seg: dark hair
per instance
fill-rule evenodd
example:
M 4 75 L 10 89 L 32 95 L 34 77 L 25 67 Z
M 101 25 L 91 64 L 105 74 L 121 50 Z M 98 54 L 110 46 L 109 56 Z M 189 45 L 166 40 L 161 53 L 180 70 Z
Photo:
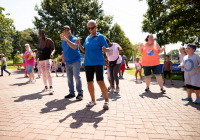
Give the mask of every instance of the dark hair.
M 110 41 L 106 36 L 105 38 L 107 43 L 111 42 Z
M 169 55 L 164 56 L 167 57 L 169 58 Z
M 46 31 L 44 29 L 40 29 L 39 32 L 40 34 L 40 32 L 44 32 L 46 35 Z
M 197 45 L 193 43 L 189 43 L 187 44 L 195 47 L 196 50 L 197 46 Z
M 154 34 L 150 34 L 146 36 L 148 37 L 145 38 L 145 42 L 147 42 L 149 37 L 150 36 Z

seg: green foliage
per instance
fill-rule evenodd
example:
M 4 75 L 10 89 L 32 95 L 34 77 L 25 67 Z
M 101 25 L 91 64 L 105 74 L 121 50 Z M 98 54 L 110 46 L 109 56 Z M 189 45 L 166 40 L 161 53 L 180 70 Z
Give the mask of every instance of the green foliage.
M 127 58 L 130 58 L 133 54 L 133 46 L 130 41 L 129 38 L 126 37 L 124 32 L 121 28 L 116 22 L 112 28 L 111 28 L 109 33 L 107 37 L 109 38 L 111 42 L 113 42 L 117 43 L 122 47 L 124 54 Z
M 3 7 L 0 7 L 0 53 L 4 53 L 6 55 L 4 56 L 10 57 L 12 50 L 13 50 L 12 45 L 12 40 L 11 35 L 14 34 L 14 29 L 13 20 L 9 18 L 6 17 L 6 15 L 8 16 L 9 14 L 4 15 L 2 12 L 5 10 Z
M 133 57 L 134 61 L 136 57 L 139 57 L 140 58 L 140 62 L 141 60 L 142 54 L 138 52 L 138 49 L 141 43 L 136 43 L 134 44 L 133 45 L 133 51 L 134 59 Z
M 102 34 L 107 35 L 112 23 L 113 17 L 108 15 L 105 15 L 103 10 L 102 9 L 102 2 L 100 5 L 98 0 L 46 0 L 42 0 L 41 5 L 41 7 L 40 7 L 36 5 L 35 9 L 38 13 L 39 17 L 35 17 L 34 24 L 37 29 L 45 29 L 47 33 L 47 36 L 53 40 L 56 48 L 56 55 L 61 53 L 62 50 L 61 45 L 60 33 L 62 33 L 63 26 L 65 25 L 69 25 L 71 29 L 73 35 L 80 38 L 82 44 L 84 43 L 85 39 L 89 34 L 89 33 L 87 29 L 87 22 L 91 19 L 93 19 L 97 21 L 98 27 L 98 31 Z
M 16 53 L 14 56 L 14 58 L 13 63 L 16 64 L 22 64 L 23 62 L 23 58 Z
M 157 41 L 161 46 L 167 44 L 172 43 L 176 43 L 179 41 L 183 43 L 181 44 L 193 43 L 198 44 L 196 45 L 200 47 L 200 15 L 200 1 L 198 0 L 146 0 L 149 7 L 147 11 L 144 15 L 142 30 L 145 32 L 153 33 L 153 34 L 157 33 Z

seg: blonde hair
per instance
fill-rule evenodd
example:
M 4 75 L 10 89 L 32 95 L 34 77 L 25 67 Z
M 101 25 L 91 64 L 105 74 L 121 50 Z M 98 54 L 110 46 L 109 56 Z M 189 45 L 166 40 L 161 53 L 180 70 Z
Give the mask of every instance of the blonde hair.
M 95 26 L 97 26 L 97 24 L 95 20 L 90 20 L 87 24 L 87 26 L 91 23 Z
M 29 47 L 29 51 L 31 51 L 30 45 L 29 44 L 25 44 L 26 47 Z

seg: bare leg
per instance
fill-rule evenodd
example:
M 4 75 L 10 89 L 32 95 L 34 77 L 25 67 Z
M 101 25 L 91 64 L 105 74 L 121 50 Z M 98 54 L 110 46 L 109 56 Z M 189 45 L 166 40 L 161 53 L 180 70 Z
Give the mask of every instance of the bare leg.
M 163 84 L 162 77 L 161 75 L 155 75 L 156 77 L 157 83 L 159 84 L 160 88 L 163 88 Z
M 194 89 L 187 89 L 188 97 L 189 98 L 191 98 L 192 90 Z
M 62 72 L 64 75 L 64 66 L 62 66 Z
M 139 71 L 139 74 L 142 82 L 142 80 L 141 71 Z
M 88 89 L 92 100 L 94 104 L 96 104 L 94 90 L 94 85 L 92 80 L 91 82 L 87 82 L 88 86 Z M 107 89 L 106 90 L 107 92 Z
M 146 76 L 145 78 L 146 86 L 149 87 L 150 86 L 151 76 Z
M 166 78 L 164 78 L 164 83 L 162 84 L 165 84 Z
M 196 98 L 200 98 L 200 90 L 194 90 L 195 94 L 196 94 Z
M 137 75 L 138 71 L 135 72 L 136 82 L 137 80 Z
M 173 78 L 170 78 L 171 84 L 173 84 L 172 79 Z
M 97 81 L 98 84 L 102 92 L 106 102 L 109 102 L 107 91 L 106 85 L 105 85 L 104 81 Z

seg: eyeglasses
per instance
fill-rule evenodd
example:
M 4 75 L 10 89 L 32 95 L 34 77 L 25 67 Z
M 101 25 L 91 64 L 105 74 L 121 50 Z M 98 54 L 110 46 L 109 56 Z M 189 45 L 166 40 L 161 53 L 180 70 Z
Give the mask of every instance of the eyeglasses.
M 97 26 L 92 26 L 94 27 L 89 28 L 91 27 L 88 27 L 88 30 L 92 30 Z

